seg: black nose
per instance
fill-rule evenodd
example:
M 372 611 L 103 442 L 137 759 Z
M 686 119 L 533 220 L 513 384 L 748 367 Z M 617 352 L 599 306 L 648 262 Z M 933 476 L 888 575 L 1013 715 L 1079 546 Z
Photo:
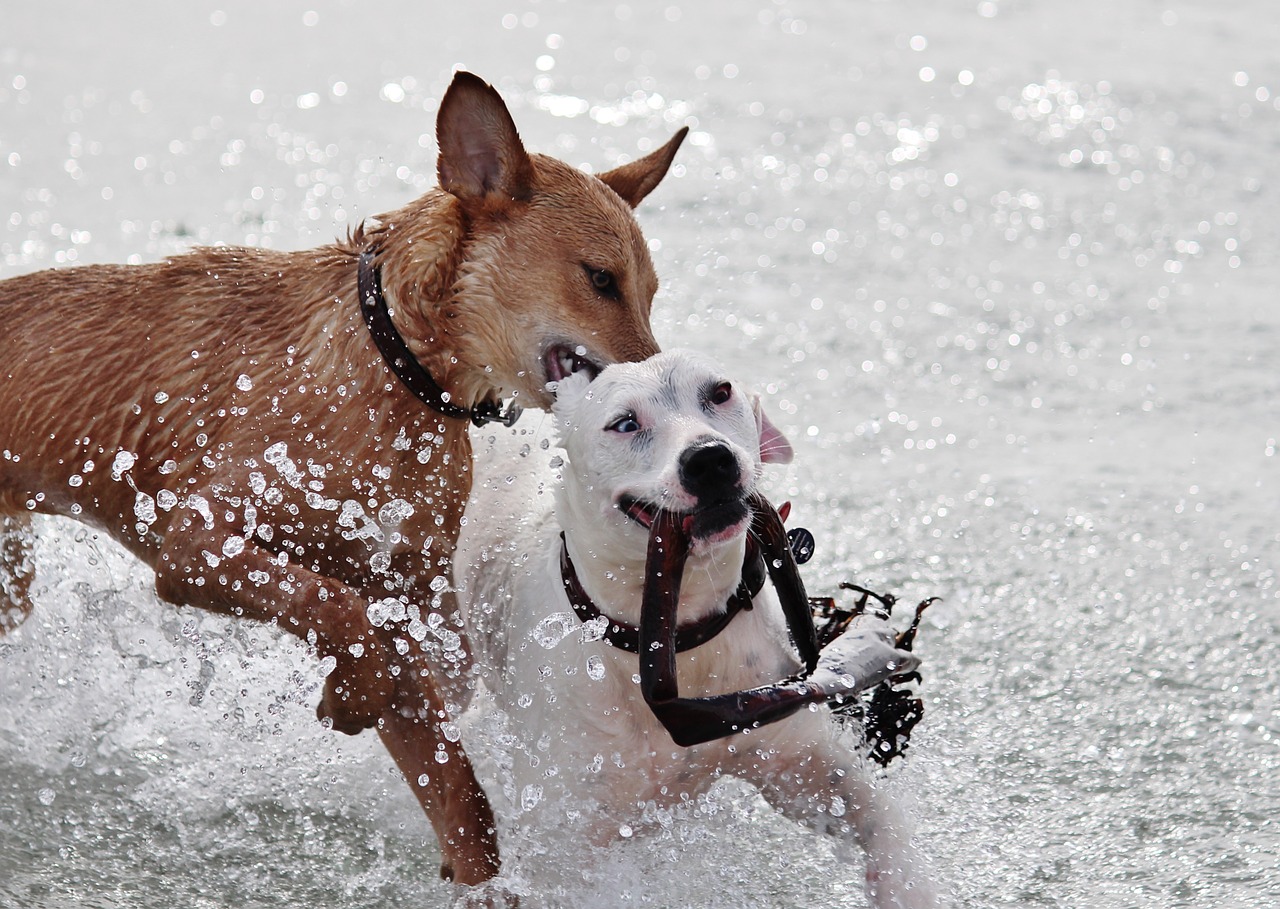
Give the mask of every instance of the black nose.
M 723 443 L 715 440 L 709 440 L 690 446 L 681 453 L 679 467 L 681 482 L 688 492 L 700 499 L 721 499 L 729 497 L 738 491 L 740 480 L 740 470 L 737 458 L 731 449 Z

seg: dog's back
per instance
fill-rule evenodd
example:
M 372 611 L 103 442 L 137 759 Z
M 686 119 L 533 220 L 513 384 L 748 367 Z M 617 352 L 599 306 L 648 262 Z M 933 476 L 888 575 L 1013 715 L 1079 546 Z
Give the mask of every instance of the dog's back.
M 298 393 L 287 413 L 263 399 L 264 393 L 311 381 L 325 386 L 338 377 L 333 354 L 290 347 L 317 338 L 322 322 L 333 319 L 331 300 L 341 289 L 340 268 L 349 268 L 353 258 L 336 247 L 316 251 L 301 270 L 293 255 L 254 249 L 210 248 L 148 266 L 98 266 L 46 271 L 19 281 L 0 282 L 0 347 L 7 357 L 0 375 L 0 445 L 10 461 L 0 473 L 0 492 L 6 513 L 29 509 L 71 515 L 104 526 L 137 551 L 148 549 L 146 535 L 135 532 L 137 491 L 154 497 L 164 487 L 179 493 L 203 459 L 223 460 L 225 430 L 245 440 L 245 419 L 254 422 L 254 438 L 272 438 L 297 415 L 315 420 L 318 410 L 306 394 Z M 297 285 L 314 284 L 314 298 L 299 306 Z M 273 298 L 263 283 L 287 286 L 290 292 Z

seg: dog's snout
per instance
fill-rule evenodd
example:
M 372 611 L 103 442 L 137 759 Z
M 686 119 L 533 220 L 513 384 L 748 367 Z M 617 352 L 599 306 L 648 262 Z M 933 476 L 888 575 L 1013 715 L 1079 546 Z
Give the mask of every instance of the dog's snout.
M 679 464 L 681 481 L 687 491 L 700 499 L 712 499 L 727 498 L 738 490 L 740 483 L 740 469 L 737 457 L 727 445 L 717 440 L 708 440 L 685 449 L 681 454 Z

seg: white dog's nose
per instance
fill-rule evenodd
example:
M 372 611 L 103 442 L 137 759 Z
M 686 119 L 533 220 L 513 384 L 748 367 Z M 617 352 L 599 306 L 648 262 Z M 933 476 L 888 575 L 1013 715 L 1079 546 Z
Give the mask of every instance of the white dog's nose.
M 712 439 L 696 443 L 682 452 L 679 461 L 679 473 L 682 484 L 687 491 L 699 499 L 717 500 L 731 497 L 741 492 L 740 485 L 741 479 L 738 459 L 732 450 L 722 441 Z

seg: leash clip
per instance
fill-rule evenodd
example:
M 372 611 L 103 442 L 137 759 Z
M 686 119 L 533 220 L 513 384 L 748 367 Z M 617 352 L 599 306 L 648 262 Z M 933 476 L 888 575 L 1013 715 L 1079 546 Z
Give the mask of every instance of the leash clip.
M 505 412 L 501 409 L 499 405 L 491 401 L 485 401 L 472 408 L 471 415 L 471 421 L 475 426 L 480 427 L 492 422 L 500 423 L 508 428 L 513 427 L 523 413 L 523 409 L 513 401 L 507 405 Z

